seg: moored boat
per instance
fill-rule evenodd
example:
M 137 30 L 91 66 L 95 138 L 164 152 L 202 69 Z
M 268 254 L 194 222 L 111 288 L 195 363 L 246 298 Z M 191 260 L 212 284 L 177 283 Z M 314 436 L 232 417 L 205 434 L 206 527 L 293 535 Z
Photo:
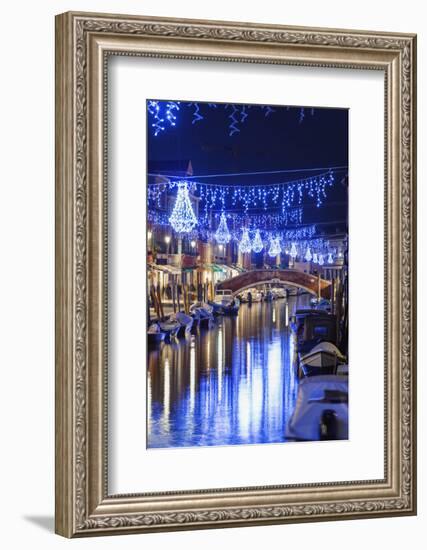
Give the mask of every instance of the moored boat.
M 277 299 L 286 298 L 286 289 L 282 287 L 277 287 L 279 288 L 272 288 L 271 290 L 273 297 L 273 299 Z
M 267 290 L 267 291 L 264 296 L 264 301 L 269 302 L 273 301 L 273 294 L 271 290 Z
M 231 304 L 223 307 L 223 315 L 228 315 L 233 316 L 238 314 L 240 306 L 240 302 L 236 297 Z
M 320 311 L 324 311 L 330 313 L 331 311 L 331 305 L 330 301 L 324 298 L 314 298 L 310 300 L 310 302 L 311 306 L 315 309 Z
M 258 291 L 258 290 L 254 288 L 250 288 L 250 289 L 243 291 L 239 296 L 239 298 L 240 302 L 245 303 L 250 303 L 261 302 L 262 300 L 262 293 Z
M 291 329 L 296 333 L 297 345 L 297 351 L 302 354 L 307 353 L 312 350 L 315 345 L 325 341 L 337 344 L 337 323 L 336 316 L 323 311 L 311 309 L 305 309 L 303 310 L 297 310 L 290 323 Z
M 158 323 L 161 330 L 161 331 L 165 333 L 165 339 L 169 341 L 173 337 L 177 336 L 177 334 L 181 326 L 179 322 L 175 319 L 168 318 L 166 321 Z
M 156 323 L 152 323 L 149 327 L 147 331 L 147 337 L 148 345 L 150 346 L 154 346 L 160 344 L 165 339 L 166 333 L 161 330 L 159 325 Z
M 208 302 L 213 308 L 213 313 L 217 315 L 237 315 L 239 310 L 240 305 L 240 301 L 232 295 L 231 291 L 219 291 L 216 295 L 214 300 Z
M 213 307 L 207 303 L 201 302 L 197 302 L 190 306 L 190 313 L 193 317 L 198 319 L 198 323 L 201 328 L 208 328 L 214 320 L 213 313 Z
M 324 374 L 336 374 L 338 365 L 346 363 L 346 358 L 334 344 L 330 342 L 321 342 L 312 348 L 308 353 L 300 354 L 300 368 L 305 376 L 310 376 Z
M 178 312 L 171 315 L 169 320 L 176 320 L 180 325 L 176 333 L 176 337 L 184 337 L 186 333 L 190 333 L 193 323 L 193 318 L 189 315 L 188 315 L 183 312 Z
M 286 435 L 287 439 L 298 441 L 337 440 L 348 439 L 348 378 L 344 376 L 330 375 L 322 375 L 313 377 L 303 378 L 299 384 L 296 405 L 293 413 L 286 427 Z

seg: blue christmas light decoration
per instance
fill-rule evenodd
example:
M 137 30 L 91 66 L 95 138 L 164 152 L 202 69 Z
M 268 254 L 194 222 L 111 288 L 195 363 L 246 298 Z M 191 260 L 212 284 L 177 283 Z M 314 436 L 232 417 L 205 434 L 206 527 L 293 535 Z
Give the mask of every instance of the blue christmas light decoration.
M 233 112 L 229 115 L 228 132 L 230 137 L 240 133 L 240 125 L 243 124 L 248 116 L 248 111 L 250 108 L 259 109 L 263 112 L 265 117 L 268 117 L 276 112 L 278 109 L 268 105 L 234 104 L 201 103 L 195 102 L 186 102 L 161 100 L 147 100 L 147 110 L 152 120 L 151 124 L 155 136 L 165 131 L 167 127 L 166 122 L 169 122 L 169 127 L 175 127 L 177 120 L 177 111 L 181 110 L 178 105 L 183 104 L 192 109 L 192 124 L 195 124 L 205 119 L 206 115 L 212 110 L 216 110 L 220 107 L 227 109 L 231 107 Z M 304 107 L 296 107 L 298 114 L 299 122 L 302 123 L 305 117 L 305 111 Z M 292 108 L 286 105 L 286 111 Z M 311 109 L 312 116 L 315 110 Z M 202 113 L 202 107 L 204 115 Z
M 231 121 L 229 125 L 229 136 L 231 136 L 236 133 L 237 133 L 241 132 L 237 125 L 239 121 L 238 120 L 237 115 L 239 112 L 238 108 L 234 105 L 231 105 L 232 111 L 230 115 L 228 117 Z
M 193 125 L 198 122 L 204 119 L 204 118 L 200 113 L 200 107 L 198 103 L 188 103 L 187 106 L 189 107 L 193 107 L 193 116 L 192 123 Z M 213 104 L 208 104 L 211 105 Z
M 333 257 L 331 252 L 328 253 L 328 258 L 327 260 L 328 264 L 333 264 Z
M 265 230 L 278 230 L 283 229 L 291 225 L 297 225 L 302 223 L 302 218 L 303 210 L 300 206 L 286 211 L 285 213 L 270 214 L 256 213 L 248 215 L 233 212 L 227 213 L 227 218 L 231 223 L 232 227 L 240 227 L 247 225 L 250 231 L 255 231 L 256 229 Z M 297 230 L 299 235 L 296 239 L 301 239 L 309 233 L 311 237 L 315 232 L 315 226 L 307 226 Z M 219 223 L 221 213 L 214 211 L 213 216 L 215 222 Z M 291 240 L 295 237 L 289 236 L 288 239 Z M 289 230 L 290 233 L 294 234 L 294 230 Z
M 177 117 L 175 113 L 175 112 L 180 110 L 179 103 L 180 102 L 175 102 L 171 101 L 166 104 L 166 118 L 169 122 L 171 126 L 175 126 L 176 124 Z
M 324 264 L 324 259 L 323 254 L 320 253 L 318 256 L 318 264 L 321 266 L 325 265 Z
M 281 248 L 280 241 L 278 237 L 274 237 L 276 238 L 272 238 L 270 242 L 270 246 L 268 251 L 268 255 L 273 258 L 277 256 L 281 252 Z
M 275 108 L 274 110 L 271 106 L 265 105 L 261 106 L 261 107 L 264 111 L 264 116 L 267 117 L 271 114 L 275 112 Z
M 240 252 L 244 253 L 248 253 L 251 252 L 252 247 L 251 246 L 251 242 L 248 230 L 245 226 L 242 230 L 242 237 L 239 243 L 239 248 Z
M 291 246 L 290 252 L 290 256 L 295 260 L 296 256 L 297 258 L 298 252 L 296 247 L 296 243 L 293 242 Z
M 246 110 L 250 106 L 243 105 L 240 114 L 240 123 L 244 123 L 247 117 L 249 116 Z
M 154 225 L 161 226 L 168 226 L 170 222 L 169 223 L 169 218 L 167 214 L 163 212 L 157 211 L 153 209 L 149 208 L 148 210 L 147 208 L 147 221 Z
M 197 224 L 197 219 L 193 210 L 190 199 L 187 182 L 183 181 L 178 184 L 178 191 L 176 201 L 171 215 L 169 219 L 170 223 L 175 231 L 178 233 L 189 233 Z
M 160 208 L 161 206 L 161 202 L 162 196 L 166 193 L 169 188 L 169 184 L 161 183 L 154 185 L 148 185 L 147 194 L 148 201 L 151 207 L 152 206 Z
M 303 240 L 312 239 L 316 232 L 316 225 L 310 225 L 299 228 L 286 230 L 283 234 L 284 239 L 291 241 L 299 241 Z
M 148 113 L 152 116 L 154 120 L 151 125 L 154 131 L 154 135 L 157 136 L 160 132 L 165 130 L 165 126 L 163 125 L 164 119 L 160 115 L 161 108 L 158 101 L 149 100 L 147 103 L 147 107 Z
M 288 181 L 270 185 L 261 184 L 253 185 L 230 185 L 206 183 L 195 181 L 191 182 L 192 191 L 199 196 L 204 205 L 206 213 L 215 209 L 223 209 L 225 202 L 233 207 L 240 207 L 246 215 L 250 209 L 260 209 L 264 210 L 275 209 L 281 209 L 281 214 L 286 215 L 292 209 L 301 206 L 304 198 L 312 199 L 318 208 L 322 205 L 326 196 L 326 189 L 334 184 L 335 178 L 333 170 L 329 170 L 320 174 L 306 178 L 292 181 Z M 165 192 L 165 187 L 163 183 L 149 182 L 149 187 L 160 186 L 159 193 Z M 170 187 L 176 186 L 177 181 L 172 179 L 168 182 Z
M 312 258 L 313 263 L 317 264 L 318 262 L 318 257 L 317 253 L 313 253 L 313 260 Z
M 262 251 L 264 245 L 261 237 L 259 229 L 255 230 L 255 234 L 254 238 L 252 242 L 252 250 L 256 253 L 258 253 Z
M 221 213 L 220 221 L 219 225 L 215 233 L 215 238 L 218 244 L 222 244 L 224 245 L 228 243 L 231 239 L 231 235 L 227 225 L 227 221 L 226 216 L 224 212 Z
M 180 102 L 172 101 L 167 101 L 147 100 L 147 110 L 152 119 L 151 125 L 156 137 L 161 132 L 165 131 L 167 122 L 171 126 L 175 126 L 176 124 L 177 117 L 175 113 L 180 110 Z
M 310 246 L 309 248 L 308 246 L 304 257 L 307 262 L 310 262 L 312 259 L 312 255 L 310 250 Z

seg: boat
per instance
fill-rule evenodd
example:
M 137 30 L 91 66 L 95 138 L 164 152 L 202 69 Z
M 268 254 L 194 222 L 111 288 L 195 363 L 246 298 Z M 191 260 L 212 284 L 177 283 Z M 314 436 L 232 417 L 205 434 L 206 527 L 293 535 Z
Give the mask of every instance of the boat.
M 201 302 L 197 302 L 190 306 L 190 313 L 194 319 L 198 319 L 198 323 L 201 328 L 208 328 L 212 323 L 214 319 L 213 312 L 213 307 L 207 303 Z
M 216 315 L 237 315 L 239 310 L 240 305 L 240 301 L 232 295 L 231 291 L 227 290 L 218 291 L 216 295 L 214 300 L 208 302 L 213 308 L 213 313 Z
M 336 374 L 339 375 L 344 376 L 348 376 L 348 364 L 345 363 L 337 365 L 337 369 Z
M 157 323 L 154 323 L 149 326 L 147 333 L 148 345 L 150 346 L 154 346 L 159 344 L 164 341 L 166 334 L 166 333 L 161 330 L 160 327 Z
M 301 309 L 296 311 L 295 315 L 291 319 L 290 323 L 291 329 L 296 335 L 297 345 L 297 352 L 302 354 L 307 353 L 313 349 L 313 347 L 321 342 L 330 342 L 337 345 L 337 321 L 336 316 L 320 310 L 310 309 Z
M 273 296 L 273 299 L 279 299 L 286 298 L 287 294 L 286 293 L 286 289 L 284 288 L 273 288 L 271 292 L 272 292 Z
M 331 311 L 331 305 L 330 301 L 324 298 L 316 299 L 318 298 L 314 298 L 310 300 L 310 303 L 313 309 L 323 311 L 330 313 Z
M 285 433 L 287 440 L 300 441 L 341 440 L 348 440 L 348 377 L 336 375 L 320 375 L 313 377 L 303 378 L 299 383 L 296 405 L 293 413 L 286 427 Z
M 200 323 L 200 317 L 198 313 L 199 312 L 191 313 L 190 311 L 190 315 L 192 319 L 192 326 L 191 331 L 192 333 L 196 333 Z
M 264 301 L 269 302 L 273 301 L 274 296 L 271 290 L 267 290 L 264 296 Z
M 253 288 L 252 288 L 245 291 L 241 294 L 239 296 L 239 300 L 243 303 L 248 303 L 261 302 L 262 300 L 262 293 L 257 290 Z
M 165 333 L 165 340 L 170 341 L 172 337 L 178 336 L 177 335 L 177 334 L 181 326 L 181 325 L 176 319 L 172 319 L 170 318 L 163 322 L 159 322 L 158 324 L 161 330 L 161 331 Z
M 173 314 L 169 317 L 169 321 L 176 320 L 180 325 L 176 333 L 176 337 L 184 337 L 186 333 L 190 333 L 193 323 L 193 318 L 189 315 L 188 315 L 183 312 L 178 312 Z
M 300 354 L 300 371 L 302 371 L 305 376 L 310 376 L 324 374 L 336 374 L 338 365 L 346 362 L 346 358 L 334 344 L 330 342 L 321 342 L 312 348 L 308 353 Z
M 240 306 L 240 302 L 236 297 L 231 305 L 223 307 L 223 315 L 225 315 L 234 316 L 238 314 Z

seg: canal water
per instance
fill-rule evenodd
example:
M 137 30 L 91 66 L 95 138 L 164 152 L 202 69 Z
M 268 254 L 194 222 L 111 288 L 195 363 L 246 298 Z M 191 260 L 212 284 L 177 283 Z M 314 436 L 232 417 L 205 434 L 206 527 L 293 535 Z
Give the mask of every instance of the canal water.
M 237 317 L 217 317 L 213 328 L 199 331 L 195 334 L 171 344 L 162 344 L 160 348 L 148 352 L 147 407 L 147 447 L 158 448 L 273 443 L 285 441 L 285 426 L 295 406 L 297 386 L 297 380 L 294 366 L 294 339 L 290 328 L 286 326 L 286 301 L 282 299 L 267 303 L 242 304 Z M 290 316 L 295 309 L 296 298 L 291 297 L 288 304 Z M 301 296 L 297 307 L 302 307 Z

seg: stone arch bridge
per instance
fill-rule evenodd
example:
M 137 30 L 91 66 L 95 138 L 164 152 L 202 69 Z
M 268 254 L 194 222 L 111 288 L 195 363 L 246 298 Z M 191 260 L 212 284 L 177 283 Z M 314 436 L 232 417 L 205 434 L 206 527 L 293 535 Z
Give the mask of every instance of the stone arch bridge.
M 286 285 L 302 288 L 317 296 L 320 289 L 320 295 L 325 298 L 329 299 L 331 282 L 299 271 L 290 269 L 260 269 L 242 273 L 234 277 L 221 282 L 217 284 L 217 290 L 230 290 L 234 296 L 247 289 L 265 284 Z

